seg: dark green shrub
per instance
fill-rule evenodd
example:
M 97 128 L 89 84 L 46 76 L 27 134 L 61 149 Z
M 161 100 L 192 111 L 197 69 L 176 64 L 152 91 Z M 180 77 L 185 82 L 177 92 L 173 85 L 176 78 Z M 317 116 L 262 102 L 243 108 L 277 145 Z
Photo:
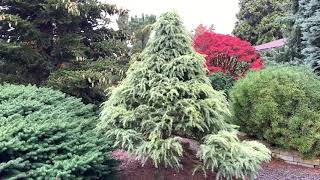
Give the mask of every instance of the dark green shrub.
M 270 66 L 300 66 L 304 64 L 304 63 L 301 59 L 295 58 L 293 59 L 289 57 L 292 55 L 292 49 L 290 49 L 286 46 L 284 46 L 282 47 L 268 50 L 260 52 L 261 55 L 264 63 L 267 67 Z
M 112 177 L 113 169 L 116 163 L 110 156 L 110 147 L 107 140 L 95 133 L 95 129 L 97 119 L 91 105 L 85 105 L 78 99 L 71 97 L 67 97 L 63 93 L 46 88 L 38 88 L 34 86 L 21 86 L 5 84 L 0 86 L 0 179 L 103 179 Z
M 105 60 L 101 59 L 101 60 L 89 64 L 79 69 L 71 68 L 72 69 L 67 68 L 58 70 L 52 73 L 47 80 L 46 85 L 55 89 L 76 97 L 82 98 L 83 102 L 92 104 L 99 105 L 107 99 L 105 91 L 109 88 L 118 84 L 125 76 L 125 72 L 127 69 L 127 63 L 122 61 L 110 60 Z
M 212 87 L 216 90 L 224 91 L 227 94 L 232 87 L 235 81 L 235 80 L 230 74 L 226 74 L 219 72 L 218 72 L 209 76 L 209 78 L 211 82 Z
M 314 74 L 301 67 L 274 67 L 261 70 L 263 71 L 249 73 L 246 78 L 239 80 L 235 85 L 231 92 L 231 97 L 233 104 L 234 119 L 236 124 L 240 125 L 242 130 L 261 139 L 268 141 L 270 143 L 284 148 L 297 150 L 306 156 L 320 156 L 320 82 Z

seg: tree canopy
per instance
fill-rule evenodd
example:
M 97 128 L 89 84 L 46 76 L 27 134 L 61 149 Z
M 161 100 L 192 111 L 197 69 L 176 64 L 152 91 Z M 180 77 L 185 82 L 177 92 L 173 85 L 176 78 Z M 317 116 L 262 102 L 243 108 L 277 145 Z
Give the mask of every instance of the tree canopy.
M 239 4 L 240 10 L 237 16 L 238 21 L 237 21 L 234 29 L 233 34 L 239 37 L 243 40 L 249 41 L 251 44 L 256 45 L 265 43 L 269 42 L 273 40 L 281 39 L 283 36 L 282 32 L 283 24 L 284 23 L 280 23 L 280 18 L 285 14 L 285 10 L 283 8 L 284 3 L 288 0 L 240 0 Z
M 301 25 L 302 33 L 302 42 L 305 46 L 302 50 L 302 54 L 304 55 L 305 61 L 319 76 L 320 74 L 320 1 L 316 0 L 310 0 L 305 2 L 302 4 L 303 8 L 303 12 L 304 20 Z
M 225 74 L 228 73 L 236 79 L 243 77 L 246 72 L 251 69 L 258 70 L 262 68 L 263 64 L 259 54 L 254 49 L 249 42 L 240 39 L 229 35 L 219 34 L 209 30 L 196 35 L 193 41 L 193 46 L 197 52 L 204 55 L 206 60 L 206 65 L 208 69 L 211 73 L 221 72 Z
M 319 16 L 320 18 L 319 11 L 320 4 L 318 1 L 310 0 L 292 0 L 289 6 L 289 10 L 286 19 L 285 38 L 286 36 L 287 41 L 284 53 L 289 61 L 293 62 L 296 64 L 303 64 L 309 66 L 315 73 L 319 74 L 320 70 L 319 62 L 320 56 L 319 52 L 320 48 L 320 40 L 319 27 L 320 29 L 319 21 L 320 23 Z
M 0 27 L 0 82 L 20 83 L 45 84 L 49 78 L 49 85 L 68 93 L 74 95 L 84 98 L 88 102 L 92 102 L 94 98 L 105 100 L 101 96 L 103 90 L 114 80 L 110 80 L 120 71 L 112 71 L 112 66 L 107 64 L 116 64 L 120 67 L 127 63 L 128 56 L 126 44 L 127 34 L 121 29 L 117 31 L 107 26 L 110 24 L 112 15 L 120 17 L 127 14 L 127 10 L 120 9 L 113 5 L 100 3 L 96 0 L 79 0 L 75 1 L 65 0 L 27 0 L 23 1 L 19 0 L 1 0 Z M 103 87 L 95 89 L 98 81 Z M 93 66 L 99 68 L 92 69 Z

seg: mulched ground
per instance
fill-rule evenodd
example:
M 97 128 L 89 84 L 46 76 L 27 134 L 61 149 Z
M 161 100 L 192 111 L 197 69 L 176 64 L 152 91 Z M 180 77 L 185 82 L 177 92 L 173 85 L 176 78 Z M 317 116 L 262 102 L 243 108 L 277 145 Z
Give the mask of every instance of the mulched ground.
M 320 169 L 311 168 L 288 164 L 284 162 L 276 160 L 272 160 L 270 163 L 266 164 L 263 165 L 258 177 L 255 179 L 260 180 L 320 180 Z
M 121 161 L 121 165 L 119 167 L 119 180 L 154 180 L 157 179 L 157 173 L 164 180 L 198 180 L 215 179 L 213 174 L 208 174 L 206 179 L 203 174 L 199 172 L 194 176 L 192 176 L 193 169 L 192 162 L 187 159 L 183 159 L 182 162 L 184 169 L 177 172 L 169 168 L 167 169 L 163 168 L 158 171 L 156 169 L 151 163 L 147 163 L 143 168 L 135 159 L 130 157 L 123 151 L 118 150 L 113 153 L 113 155 L 115 158 Z M 273 160 L 269 163 L 263 164 L 258 177 L 255 179 L 260 180 L 320 180 L 320 169 L 308 168 L 295 165 L 288 164 L 277 160 Z

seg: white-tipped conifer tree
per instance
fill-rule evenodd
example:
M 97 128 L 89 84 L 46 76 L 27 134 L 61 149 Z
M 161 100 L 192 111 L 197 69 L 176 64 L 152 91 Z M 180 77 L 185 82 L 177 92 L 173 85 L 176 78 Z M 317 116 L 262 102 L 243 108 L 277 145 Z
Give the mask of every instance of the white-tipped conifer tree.
M 173 12 L 169 12 L 162 15 L 154 25 L 154 30 L 146 48 L 141 54 L 140 59 L 131 65 L 126 77 L 119 86 L 114 89 L 108 101 L 104 103 L 101 115 L 101 121 L 98 128 L 114 141 L 114 145 L 125 150 L 131 154 L 137 156 L 143 163 L 150 159 L 154 162 L 156 167 L 163 166 L 167 167 L 180 168 L 181 164 L 180 160 L 186 151 L 180 141 L 181 137 L 196 140 L 201 144 L 197 151 L 200 164 L 196 164 L 202 169 L 215 171 L 218 178 L 247 177 L 252 178 L 256 175 L 260 162 L 270 160 L 270 152 L 264 145 L 254 142 L 240 142 L 236 136 L 236 129 L 224 119 L 230 114 L 227 102 L 223 94 L 213 89 L 204 69 L 204 59 L 193 51 L 190 36 L 182 25 L 179 16 Z

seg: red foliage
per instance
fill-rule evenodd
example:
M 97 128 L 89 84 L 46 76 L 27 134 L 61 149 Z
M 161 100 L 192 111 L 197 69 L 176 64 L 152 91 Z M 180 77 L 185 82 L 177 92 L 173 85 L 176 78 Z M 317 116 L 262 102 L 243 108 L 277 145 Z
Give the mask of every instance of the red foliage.
M 194 36 L 194 40 L 193 45 L 194 49 L 199 53 L 205 55 L 207 69 L 212 73 L 218 72 L 229 73 L 236 79 L 244 75 L 246 71 L 250 69 L 254 70 L 258 70 L 262 68 L 263 64 L 259 54 L 254 49 L 249 42 L 241 40 L 239 38 L 228 35 L 219 34 L 212 31 L 205 31 L 201 30 Z

